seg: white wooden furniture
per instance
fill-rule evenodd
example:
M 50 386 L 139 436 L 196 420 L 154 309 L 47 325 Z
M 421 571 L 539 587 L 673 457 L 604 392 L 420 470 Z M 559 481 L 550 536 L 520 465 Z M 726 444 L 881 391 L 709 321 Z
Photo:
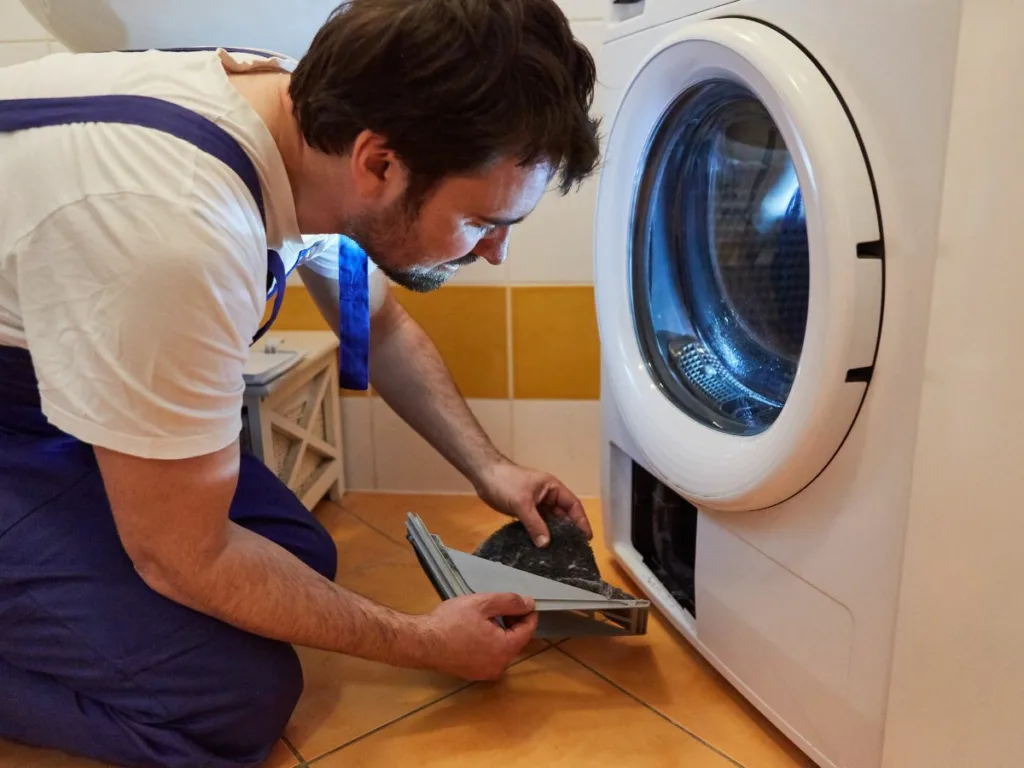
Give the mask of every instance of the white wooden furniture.
M 274 471 L 311 511 L 325 496 L 337 501 L 345 493 L 338 376 L 338 339 L 331 331 L 283 331 L 269 333 L 253 348 L 253 352 L 263 352 L 268 344 L 280 350 L 299 350 L 305 355 L 296 365 L 265 384 L 247 384 L 244 398 L 242 444 Z

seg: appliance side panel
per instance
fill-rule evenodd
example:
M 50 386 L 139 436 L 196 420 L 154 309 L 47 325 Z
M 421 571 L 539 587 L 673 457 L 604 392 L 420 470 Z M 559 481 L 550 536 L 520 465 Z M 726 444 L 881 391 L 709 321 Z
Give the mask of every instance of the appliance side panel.
M 1019 32 L 1024 26 L 1024 4 L 994 1 L 965 4 L 951 127 L 938 261 L 935 273 L 899 615 L 884 758 L 884 768 L 981 766 L 1003 768 L 1020 765 L 1024 751 L 1024 660 L 1024 613 L 1021 609 L 1024 527 L 1020 479 L 1024 455 L 1024 411 L 1020 404 L 1024 357 L 1020 351 L 1024 317 L 1021 213 L 1024 195 L 1023 89 L 1024 55 Z
M 774 714 L 812 748 L 841 766 L 869 766 L 877 756 L 874 724 L 851 707 L 849 695 L 855 619 L 845 607 L 719 525 L 713 517 L 702 517 L 698 535 L 697 562 L 697 611 L 698 639 L 733 673 L 769 705 Z

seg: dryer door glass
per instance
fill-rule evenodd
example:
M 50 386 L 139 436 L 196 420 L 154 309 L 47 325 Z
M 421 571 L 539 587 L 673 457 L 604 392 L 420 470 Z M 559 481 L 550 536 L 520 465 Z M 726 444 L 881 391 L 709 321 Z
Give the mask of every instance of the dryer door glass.
M 794 165 L 779 131 L 765 107 L 749 90 L 730 81 L 707 81 L 688 90 L 667 110 L 651 142 L 638 190 L 631 257 L 633 312 L 638 337 L 654 378 L 677 406 L 705 425 L 735 435 L 755 435 L 770 427 L 786 403 L 797 371 L 807 320 L 810 264 L 803 201 Z

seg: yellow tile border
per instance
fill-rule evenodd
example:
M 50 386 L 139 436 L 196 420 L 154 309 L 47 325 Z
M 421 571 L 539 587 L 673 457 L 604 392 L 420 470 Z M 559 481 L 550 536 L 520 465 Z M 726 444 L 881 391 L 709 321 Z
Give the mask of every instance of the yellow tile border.
M 594 400 L 600 397 L 600 350 L 592 285 L 452 285 L 427 295 L 393 287 L 394 295 L 432 338 L 465 398 L 500 399 Z M 290 286 L 274 328 L 282 330 L 323 330 L 329 327 L 304 286 Z M 342 390 L 343 396 L 362 397 L 373 393 Z
M 415 293 L 401 288 L 392 288 L 395 297 L 424 330 L 435 344 L 461 392 L 466 398 L 489 399 L 504 399 L 510 396 L 508 381 L 507 294 L 505 286 L 449 285 L 437 291 L 426 294 Z
M 274 323 L 273 330 L 277 331 L 298 330 L 331 330 L 329 325 L 323 317 L 305 285 L 299 285 L 287 285 L 284 299 L 279 313 Z M 269 319 L 272 307 L 272 302 L 268 302 L 263 321 Z
M 592 400 L 600 398 L 600 352 L 593 287 L 588 285 L 537 285 L 533 286 L 513 286 L 510 290 L 512 323 L 513 397 L 519 399 L 572 400 Z

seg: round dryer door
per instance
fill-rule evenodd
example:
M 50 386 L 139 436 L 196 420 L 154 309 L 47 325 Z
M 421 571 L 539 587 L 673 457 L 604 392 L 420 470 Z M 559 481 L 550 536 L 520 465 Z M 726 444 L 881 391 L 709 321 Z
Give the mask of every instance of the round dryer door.
M 832 460 L 853 424 L 870 380 L 881 323 L 883 264 L 879 217 L 865 154 L 843 102 L 815 62 L 785 36 L 755 21 L 725 18 L 695 23 L 662 43 L 636 73 L 619 106 L 609 135 L 599 194 L 595 286 L 608 385 L 629 430 L 652 469 L 689 498 L 709 508 L 752 511 L 777 504 L 806 487 Z

